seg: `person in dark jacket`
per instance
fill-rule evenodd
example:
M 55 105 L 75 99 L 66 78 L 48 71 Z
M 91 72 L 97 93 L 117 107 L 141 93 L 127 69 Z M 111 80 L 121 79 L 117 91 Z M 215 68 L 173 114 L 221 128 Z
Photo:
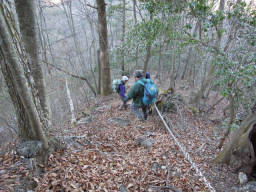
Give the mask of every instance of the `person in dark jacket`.
M 131 105 L 131 111 L 141 120 L 146 120 L 147 118 L 147 106 L 144 105 L 142 101 L 142 99 L 144 95 L 144 86 L 140 83 L 138 82 L 139 80 L 144 82 L 145 84 L 147 79 L 143 78 L 143 74 L 142 71 L 139 70 L 135 72 L 135 81 L 136 81 L 129 91 L 125 100 L 124 99 L 124 104 L 126 104 L 126 102 L 132 99 L 133 101 Z M 142 112 L 140 112 L 140 107 L 142 110 Z
M 122 101 L 123 101 L 123 103 L 126 98 L 125 94 L 126 92 L 125 84 L 128 82 L 129 78 L 126 76 L 122 76 L 121 83 L 119 86 L 119 95 Z M 127 107 L 126 103 L 124 106 L 124 104 L 119 108 L 122 109 L 126 109 Z

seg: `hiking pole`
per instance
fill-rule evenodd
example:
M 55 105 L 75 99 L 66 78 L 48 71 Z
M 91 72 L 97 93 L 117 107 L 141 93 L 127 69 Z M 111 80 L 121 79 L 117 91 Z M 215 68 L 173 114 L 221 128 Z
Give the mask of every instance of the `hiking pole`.
M 190 163 L 192 166 L 194 170 L 195 168 L 196 173 L 202 178 L 205 184 L 209 189 L 211 192 L 215 192 L 216 191 L 212 186 L 210 183 L 199 169 L 197 165 L 194 163 L 189 154 L 177 139 L 173 133 L 164 119 L 161 114 L 155 103 L 154 102 L 154 106 L 158 114 L 165 126 L 165 127 L 168 131 L 173 139 L 175 143 L 180 149 L 185 157 Z

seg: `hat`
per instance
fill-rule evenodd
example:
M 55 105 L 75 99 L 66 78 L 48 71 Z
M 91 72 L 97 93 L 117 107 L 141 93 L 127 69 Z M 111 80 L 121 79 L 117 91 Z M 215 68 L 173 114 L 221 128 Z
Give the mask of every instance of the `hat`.
M 147 72 L 145 74 L 146 79 L 150 79 L 150 74 L 151 73 Z
M 139 78 L 143 77 L 143 71 L 139 70 L 138 70 L 136 71 L 135 72 L 135 77 Z
M 128 81 L 129 78 L 126 76 L 122 76 L 122 81 Z

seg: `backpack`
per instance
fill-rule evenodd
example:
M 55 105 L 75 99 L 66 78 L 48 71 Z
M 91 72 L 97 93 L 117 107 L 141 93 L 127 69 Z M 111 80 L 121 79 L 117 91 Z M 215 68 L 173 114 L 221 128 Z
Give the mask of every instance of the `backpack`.
M 121 88 L 119 88 L 121 83 L 122 83 L 120 79 L 115 79 L 114 81 L 113 79 L 112 86 L 112 91 L 116 93 L 119 93 L 120 89 Z
M 139 83 L 144 86 L 144 95 L 142 99 L 143 104 L 145 105 L 149 105 L 156 102 L 156 99 L 158 95 L 158 89 L 156 85 L 149 79 L 146 79 L 146 82 L 145 82 L 141 80 L 139 80 Z

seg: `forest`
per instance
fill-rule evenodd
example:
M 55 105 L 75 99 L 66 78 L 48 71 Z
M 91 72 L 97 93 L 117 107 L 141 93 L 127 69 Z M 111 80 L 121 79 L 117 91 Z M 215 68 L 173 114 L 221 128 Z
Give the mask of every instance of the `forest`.
M 122 192 L 137 191 L 158 192 L 171 191 L 178 192 L 185 191 L 256 192 L 256 0 L 82 0 L 0 0 L 0 169 L 0 192 L 63 191 L 91 192 L 98 191 L 117 191 Z M 157 98 L 149 105 L 143 104 L 147 86 L 150 82 L 158 88 Z M 113 89 L 114 81 L 123 84 L 122 94 L 118 90 Z

